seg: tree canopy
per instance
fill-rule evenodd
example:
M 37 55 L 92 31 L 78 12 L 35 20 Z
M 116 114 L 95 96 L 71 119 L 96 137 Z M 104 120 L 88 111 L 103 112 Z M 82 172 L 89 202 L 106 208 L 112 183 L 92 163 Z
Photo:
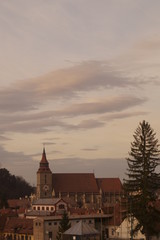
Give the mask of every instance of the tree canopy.
M 145 233 L 146 237 L 156 234 L 156 226 L 160 218 L 160 212 L 156 209 L 157 191 L 160 187 L 160 174 L 156 171 L 156 167 L 160 164 L 160 154 L 158 140 L 156 137 L 156 134 L 148 122 L 142 121 L 139 125 L 135 131 L 133 136 L 134 140 L 131 144 L 131 149 L 129 153 L 129 157 L 127 159 L 128 166 L 126 174 L 128 179 L 124 179 L 124 185 L 129 201 L 129 211 L 136 217 L 139 222 L 135 230 L 141 229 Z
M 71 225 L 69 221 L 68 215 L 66 211 L 65 210 L 62 216 L 62 218 L 59 224 L 58 233 L 56 239 L 58 240 L 62 239 L 62 234 L 71 227 Z
M 3 168 L 1 168 L 0 171 L 0 202 L 4 204 L 7 199 L 17 199 L 21 197 L 29 196 L 32 192 L 33 194 L 33 187 L 28 183 L 21 177 L 10 174 L 10 173 L 7 169 Z

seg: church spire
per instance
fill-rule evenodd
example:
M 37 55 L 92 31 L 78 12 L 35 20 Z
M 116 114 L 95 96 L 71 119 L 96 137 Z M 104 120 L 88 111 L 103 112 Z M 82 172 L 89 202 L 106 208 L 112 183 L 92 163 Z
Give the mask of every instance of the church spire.
M 49 167 L 49 162 L 47 161 L 45 147 L 43 147 L 42 157 L 40 162 L 39 164 L 39 168 L 37 172 L 37 197 L 40 198 L 51 198 L 52 196 L 52 173 Z
M 50 171 L 49 164 L 46 157 L 45 147 L 43 147 L 43 151 L 41 160 L 39 166 L 39 170 L 37 171 Z

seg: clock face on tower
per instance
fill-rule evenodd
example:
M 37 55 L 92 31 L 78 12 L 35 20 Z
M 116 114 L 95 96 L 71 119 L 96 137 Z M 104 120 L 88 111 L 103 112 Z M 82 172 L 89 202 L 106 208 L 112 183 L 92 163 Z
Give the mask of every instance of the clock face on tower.
M 48 185 L 44 185 L 43 188 L 43 189 L 46 193 L 49 189 L 49 186 Z

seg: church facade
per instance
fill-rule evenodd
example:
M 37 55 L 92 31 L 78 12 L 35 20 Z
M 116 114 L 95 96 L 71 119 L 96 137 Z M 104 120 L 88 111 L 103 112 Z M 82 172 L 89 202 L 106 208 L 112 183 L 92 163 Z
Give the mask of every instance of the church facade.
M 53 198 L 57 198 L 70 199 L 70 201 L 74 202 L 80 206 L 88 207 L 89 206 L 95 208 L 101 208 L 101 207 L 114 202 L 120 199 L 123 193 L 123 190 L 121 182 L 119 178 L 95 178 L 94 173 L 52 173 L 49 167 L 49 162 L 47 161 L 45 149 L 43 149 L 42 157 L 39 164 L 39 168 L 37 172 L 37 199 Z

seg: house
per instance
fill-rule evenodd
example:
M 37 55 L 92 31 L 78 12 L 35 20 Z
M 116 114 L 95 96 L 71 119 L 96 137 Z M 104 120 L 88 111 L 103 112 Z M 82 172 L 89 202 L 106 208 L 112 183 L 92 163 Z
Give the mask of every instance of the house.
M 33 220 L 31 219 L 20 218 L 16 217 L 13 217 L 6 220 L 5 225 L 3 231 L 3 235 L 4 239 L 10 240 L 11 239 L 28 240 L 32 240 L 34 239 L 33 234 Z
M 66 202 L 62 199 L 58 198 L 41 198 L 43 199 L 38 199 L 33 202 L 30 210 L 26 213 L 26 217 L 29 218 L 34 218 L 38 216 L 48 216 L 58 214 L 56 215 L 61 214 L 65 211 L 68 211 L 68 206 Z
M 138 220 L 134 217 L 130 215 L 126 217 L 120 225 L 115 231 L 115 237 L 118 239 L 130 239 L 131 235 L 131 231 L 134 229 L 138 222 Z M 139 230 L 139 231 L 133 234 L 133 238 L 131 239 L 136 239 L 136 240 L 140 239 L 141 240 L 145 239 L 145 235 Z

